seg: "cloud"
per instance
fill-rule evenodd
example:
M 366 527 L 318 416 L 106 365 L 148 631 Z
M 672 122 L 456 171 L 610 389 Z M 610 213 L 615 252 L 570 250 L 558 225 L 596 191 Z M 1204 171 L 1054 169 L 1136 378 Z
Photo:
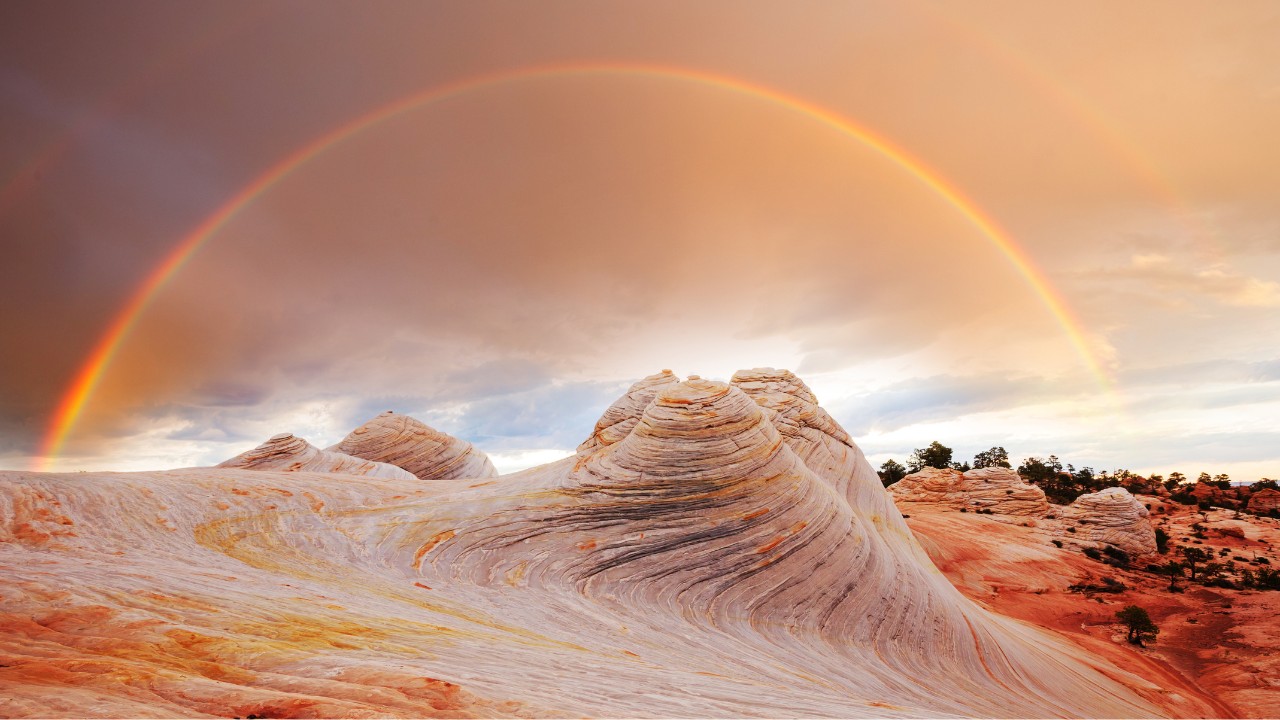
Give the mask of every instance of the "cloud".
M 1280 283 L 1239 273 L 1222 262 L 1202 269 L 1184 265 L 1163 254 L 1133 254 L 1127 267 L 1094 270 L 1089 273 L 1096 279 L 1111 281 L 1122 281 L 1141 284 L 1147 293 L 1165 298 L 1182 298 L 1182 302 L 1189 302 L 1189 297 L 1197 295 L 1212 299 L 1224 305 L 1239 307 L 1280 307 Z

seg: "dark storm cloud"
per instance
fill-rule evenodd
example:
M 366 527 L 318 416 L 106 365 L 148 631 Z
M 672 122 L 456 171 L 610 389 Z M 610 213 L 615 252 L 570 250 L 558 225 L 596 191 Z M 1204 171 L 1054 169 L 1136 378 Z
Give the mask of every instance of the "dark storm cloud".
M 0 262 L 0 465 L 23 464 L 46 430 L 58 400 L 128 296 L 183 237 L 282 158 L 381 105 L 475 74 L 560 61 L 624 60 L 720 72 L 788 92 L 849 117 L 915 155 L 1010 232 L 1013 244 L 1043 268 L 1152 424 L 1166 412 L 1241 406 L 1280 371 L 1265 339 L 1280 332 L 1274 187 L 1280 187 L 1277 16 L 1269 4 L 1236 3 L 1207 23 L 1203 5 L 1062 6 L 973 2 L 957 8 L 893 4 L 468 4 L 8 3 L 0 6 Z M 320 152 L 235 213 L 153 300 L 108 369 L 68 447 L 70 457 L 102 459 L 139 449 L 188 457 L 207 442 L 210 456 L 285 429 L 334 439 L 385 408 L 424 414 L 459 435 L 494 448 L 573 447 L 626 382 L 665 364 L 697 365 L 741 347 L 754 364 L 791 364 L 802 373 L 831 372 L 902 358 L 883 388 L 833 408 L 856 434 L 973 413 L 1070 402 L 1095 391 L 1059 324 L 997 246 L 925 183 L 853 138 L 778 103 L 670 78 L 597 76 L 506 83 L 404 113 Z M 62 158 L 40 166 L 47 150 L 66 145 Z

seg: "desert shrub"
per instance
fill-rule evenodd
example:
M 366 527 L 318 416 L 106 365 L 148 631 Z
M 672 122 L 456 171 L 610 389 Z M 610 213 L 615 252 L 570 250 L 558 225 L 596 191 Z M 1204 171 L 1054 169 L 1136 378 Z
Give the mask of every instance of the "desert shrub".
M 1128 553 L 1117 547 L 1108 544 L 1104 547 L 1103 551 L 1107 557 L 1107 562 L 1121 567 L 1127 567 L 1131 559 Z
M 1072 533 L 1074 533 L 1073 534 L 1077 532 L 1075 527 L 1068 527 L 1066 532 Z
M 1126 626 L 1128 633 L 1127 640 L 1131 643 L 1141 646 L 1144 640 L 1154 640 L 1160 630 L 1153 621 L 1145 609 L 1135 605 L 1129 605 L 1116 613 L 1117 619 Z
M 1101 552 L 1097 548 L 1091 547 L 1087 547 L 1083 549 L 1083 553 L 1088 557 L 1094 560 L 1101 561 L 1103 556 Z
M 1055 539 L 1051 541 L 1056 547 L 1061 548 L 1064 546 L 1063 542 L 1060 540 Z

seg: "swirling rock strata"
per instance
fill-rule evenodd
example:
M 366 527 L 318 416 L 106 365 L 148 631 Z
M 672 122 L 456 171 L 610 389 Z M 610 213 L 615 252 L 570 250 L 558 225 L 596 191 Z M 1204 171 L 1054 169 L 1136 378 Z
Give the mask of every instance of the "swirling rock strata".
M 998 467 L 981 468 L 962 472 L 955 470 L 928 467 L 905 477 L 888 488 L 895 501 L 901 503 L 929 503 L 973 510 L 982 509 L 1005 515 L 1041 517 L 1048 513 L 1049 505 L 1042 489 L 1024 481 L 1014 470 Z
M 632 430 L 644 411 L 653 401 L 659 391 L 664 387 L 678 383 L 679 379 L 667 368 L 657 373 L 646 377 L 636 382 L 617 400 L 609 407 L 597 422 L 591 435 L 576 449 L 580 453 L 588 453 L 624 439 Z
M 1142 503 L 1124 488 L 1112 487 L 1097 492 L 1079 496 L 1061 515 L 1065 527 L 1075 527 L 1075 532 L 1061 535 L 1069 540 L 1097 545 L 1112 545 L 1134 556 L 1141 556 L 1155 553 L 1157 549 L 1154 530 L 1148 519 L 1149 512 Z
M 285 433 L 276 435 L 257 447 L 222 463 L 216 467 L 256 470 L 308 471 L 372 476 L 393 479 L 412 479 L 414 475 L 395 465 L 371 461 L 334 451 L 322 450 L 291 434 Z
M 330 449 L 360 458 L 395 465 L 423 480 L 496 477 L 498 473 L 487 456 L 468 442 L 438 431 L 411 417 L 390 411 L 386 411 L 357 428 L 339 443 Z
M 940 713 L 991 715 L 1089 714 L 1079 702 L 1055 690 L 1061 680 L 1074 687 L 1109 681 L 995 620 L 970 604 L 911 548 L 912 537 L 856 508 L 801 460 L 768 412 L 736 386 L 695 378 L 661 388 L 624 439 L 572 460 L 507 476 L 507 483 L 559 488 L 539 503 L 524 495 L 468 523 L 420 528 L 394 542 L 406 548 L 427 585 L 557 589 L 569 615 L 598 620 L 603 633 L 612 621 L 662 638 L 666 657 L 708 653 L 696 638 L 718 635 L 729 644 L 709 652 L 747 676 L 772 677 L 776 663 L 822 679 L 848 697 L 893 697 L 893 704 Z M 1146 712 L 1117 697 L 1101 701 L 1111 714 Z M 788 714 L 809 714 L 808 705 L 790 707 Z M 1053 682 L 1040 672 L 1052 666 Z
M 95 475 L 0 474 L 0 557 L 6 625 L 0 625 L 0 670 L 14 714 L 365 716 L 448 714 L 665 717 L 1142 716 L 1158 714 L 1162 689 L 1110 666 L 1047 632 L 991 613 L 969 602 L 929 563 L 881 488 L 879 503 L 858 504 L 875 472 L 838 427 L 827 427 L 798 384 L 746 388 L 692 378 L 662 385 L 621 438 L 566 459 L 495 480 L 461 477 L 431 482 L 308 472 L 250 471 L 231 468 Z M 807 464 L 801 452 L 826 460 L 821 473 Z

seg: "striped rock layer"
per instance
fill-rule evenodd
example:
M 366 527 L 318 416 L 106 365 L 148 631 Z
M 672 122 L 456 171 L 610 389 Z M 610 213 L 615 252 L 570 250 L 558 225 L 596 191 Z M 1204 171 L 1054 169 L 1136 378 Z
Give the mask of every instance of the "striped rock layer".
M 257 447 L 222 463 L 217 467 L 256 470 L 309 471 L 370 476 L 404 480 L 413 479 L 413 475 L 397 466 L 363 459 L 335 451 L 322 450 L 291 434 L 277 434 Z
M 909 475 L 887 488 L 897 503 L 928 503 L 972 510 L 983 509 L 1005 515 L 1042 517 L 1048 513 L 1049 506 L 1044 493 L 1040 488 L 1023 480 L 1014 470 L 1000 467 L 986 467 L 962 472 L 955 470 L 928 467 Z
M 776 370 L 729 384 L 698 379 L 663 384 L 639 412 L 626 413 L 626 436 L 560 461 L 493 480 L 460 477 L 432 482 L 365 476 L 211 468 L 149 473 L 70 474 L 0 473 L 0 571 L 5 579 L 0 659 L 5 715 L 509 716 L 752 717 L 1131 717 L 1161 715 L 1162 690 L 1036 628 L 989 612 L 966 600 L 926 558 L 882 489 L 878 501 L 868 501 L 876 473 L 802 385 Z
M 1154 530 L 1148 518 L 1149 512 L 1145 506 L 1124 488 L 1112 487 L 1093 493 L 1081 495 L 1062 513 L 1063 527 L 1075 527 L 1075 533 L 1064 533 L 1062 537 L 1077 542 L 1098 545 L 1112 545 L 1135 557 L 1157 553 Z
M 590 437 L 577 448 L 578 453 L 588 453 L 617 442 L 629 435 L 646 407 L 653 401 L 660 389 L 678 383 L 679 379 L 667 368 L 658 373 L 648 376 L 633 384 L 624 395 L 614 402 L 605 412 L 597 422 Z
M 496 477 L 498 473 L 487 456 L 468 442 L 438 431 L 411 417 L 390 411 L 386 411 L 357 428 L 339 443 L 329 449 L 364 459 L 395 465 L 423 480 Z

